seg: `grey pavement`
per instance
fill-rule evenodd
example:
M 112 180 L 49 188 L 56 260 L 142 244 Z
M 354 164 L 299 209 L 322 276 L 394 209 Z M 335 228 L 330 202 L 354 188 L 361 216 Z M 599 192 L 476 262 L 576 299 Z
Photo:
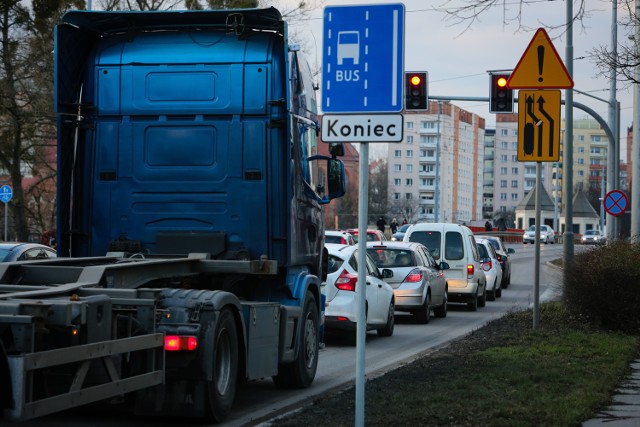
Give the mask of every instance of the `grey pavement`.
M 582 424 L 583 427 L 594 427 L 598 426 L 619 427 L 636 427 L 640 426 L 640 358 L 631 363 L 632 372 L 628 378 L 626 378 L 617 390 L 613 398 L 611 405 L 606 407 L 599 411 L 596 417 L 587 421 Z

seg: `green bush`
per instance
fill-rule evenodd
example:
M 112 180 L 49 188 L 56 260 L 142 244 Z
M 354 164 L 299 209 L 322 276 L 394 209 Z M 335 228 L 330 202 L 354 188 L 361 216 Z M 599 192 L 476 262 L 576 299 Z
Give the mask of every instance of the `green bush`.
M 627 333 L 640 334 L 640 244 L 633 244 L 628 242 L 618 241 L 576 255 L 572 271 L 564 276 L 568 278 L 564 286 L 563 298 L 567 308 L 577 315 L 592 321 L 608 329 L 622 331 Z

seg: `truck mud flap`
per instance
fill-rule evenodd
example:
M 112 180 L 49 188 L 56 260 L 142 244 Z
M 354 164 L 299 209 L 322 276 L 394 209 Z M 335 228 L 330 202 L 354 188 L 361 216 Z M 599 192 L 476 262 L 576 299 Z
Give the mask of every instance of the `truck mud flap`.
M 295 306 L 283 306 L 280 307 L 281 312 L 280 331 L 280 346 L 279 350 L 280 358 L 280 363 L 288 363 L 296 360 L 296 342 L 295 340 L 297 328 L 301 327 L 300 324 L 300 319 L 302 315 L 302 308 Z
M 164 333 L 151 334 L 77 346 L 14 356 L 10 354 L 7 359 L 11 376 L 11 386 L 13 398 L 13 408 L 4 410 L 4 419 L 15 421 L 22 421 L 121 395 L 137 390 L 164 383 Z M 75 365 L 75 373 L 67 391 L 54 395 L 32 398 L 33 390 L 37 385 L 33 383 L 38 370 L 49 370 L 68 364 Z M 136 351 L 150 352 L 144 371 L 121 379 L 112 357 Z M 108 378 L 103 383 L 84 386 L 91 363 L 96 361 L 102 362 Z

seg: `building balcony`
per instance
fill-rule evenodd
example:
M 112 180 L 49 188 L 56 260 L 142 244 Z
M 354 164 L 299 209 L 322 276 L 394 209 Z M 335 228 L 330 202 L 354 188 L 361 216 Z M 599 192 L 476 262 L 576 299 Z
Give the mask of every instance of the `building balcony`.
M 419 177 L 424 178 L 435 178 L 436 174 L 434 169 L 433 171 L 419 171 Z
M 435 200 L 433 199 L 419 199 L 419 205 L 422 206 L 434 206 L 435 204 Z
M 435 191 L 435 185 L 419 185 L 418 189 L 420 190 L 418 191 Z
M 436 164 L 436 156 L 423 156 L 419 157 L 419 162 L 432 163 Z
M 438 133 L 438 129 L 436 128 L 420 128 L 419 130 L 419 134 L 423 135 L 428 134 L 434 135 Z

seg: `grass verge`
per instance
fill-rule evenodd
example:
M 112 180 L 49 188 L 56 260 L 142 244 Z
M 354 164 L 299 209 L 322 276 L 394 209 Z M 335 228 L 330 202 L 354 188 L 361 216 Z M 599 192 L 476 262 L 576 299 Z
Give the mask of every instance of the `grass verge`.
M 366 383 L 365 426 L 409 425 L 434 426 L 577 426 L 608 404 L 615 389 L 629 372 L 629 363 L 639 354 L 639 337 L 598 329 L 569 314 L 559 302 L 541 305 L 540 327 L 533 332 L 531 311 L 508 314 L 447 347 L 371 380 Z M 320 419 L 324 425 L 353 426 L 355 421 L 355 389 L 351 387 L 342 392 L 322 397 L 302 411 L 272 422 L 272 426 L 315 426 Z

